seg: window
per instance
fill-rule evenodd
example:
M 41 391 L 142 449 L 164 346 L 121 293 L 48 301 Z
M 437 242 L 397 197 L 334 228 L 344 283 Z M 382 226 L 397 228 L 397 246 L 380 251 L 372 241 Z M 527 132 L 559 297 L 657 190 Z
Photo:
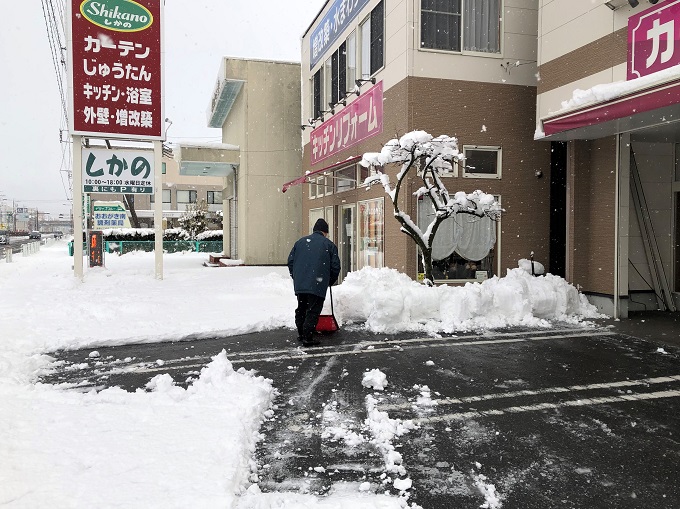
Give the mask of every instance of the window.
M 493 53 L 500 53 L 501 18 L 500 14 L 501 0 L 421 0 L 421 46 L 425 48 L 455 51 L 461 51 L 461 47 L 466 51 Z
M 465 214 L 458 214 L 443 221 L 438 228 L 432 247 L 433 271 L 433 279 L 438 280 L 453 280 L 457 281 L 480 280 L 492 277 L 494 273 L 494 258 L 497 239 L 498 223 L 487 217 L 481 217 Z M 429 199 L 423 198 L 418 201 L 418 226 L 423 232 L 434 219 L 434 210 Z M 418 252 L 418 269 L 420 273 L 424 272 L 419 249 Z
M 358 202 L 358 225 L 359 229 L 358 236 L 359 243 L 358 250 L 358 269 L 368 266 L 381 269 L 384 265 L 384 198 L 377 199 Z
M 463 169 L 463 177 L 472 178 L 482 178 L 501 179 L 501 147 L 471 146 L 464 146 L 464 154 L 466 158 Z
M 162 162 L 162 174 L 166 174 L 166 171 L 167 167 L 165 162 Z
M 171 190 L 169 189 L 163 189 L 162 192 L 162 202 L 165 203 L 171 203 Z M 155 203 L 155 194 L 150 194 L 150 199 L 151 203 Z
M 176 193 L 178 203 L 197 203 L 197 190 L 177 190 L 177 195 Z
M 357 39 L 356 31 L 353 31 L 348 37 L 346 41 L 346 91 L 350 91 L 354 89 L 355 85 L 355 81 L 357 78 L 357 54 L 356 37 Z
M 317 197 L 323 197 L 325 194 L 325 183 L 326 179 L 325 176 L 321 176 L 316 178 L 317 186 L 317 191 L 316 193 Z
M 207 203 L 210 204 L 222 204 L 223 201 L 222 196 L 222 191 L 208 191 L 207 194 Z
M 322 68 L 320 68 L 314 75 L 312 82 L 312 110 L 313 118 L 319 118 L 321 115 L 321 111 L 323 110 L 321 106 L 321 100 Z
M 316 193 L 317 187 L 316 180 L 312 178 L 309 182 L 309 198 L 311 199 L 316 198 L 317 194 Z
M 338 193 L 356 188 L 356 178 L 357 176 L 356 165 L 352 165 L 339 170 L 335 172 L 336 188 L 336 193 Z
M 383 43 L 384 35 L 384 11 L 382 0 L 371 12 L 371 14 L 359 25 L 361 75 L 362 79 L 367 79 L 378 71 L 384 64 L 384 47 Z
M 323 89 L 322 104 L 320 105 L 321 111 L 327 111 L 329 108 L 329 104 L 335 104 L 331 103 L 332 97 L 332 79 L 333 75 L 332 68 L 332 56 L 326 60 L 323 67 L 323 71 L 322 75 L 323 79 Z

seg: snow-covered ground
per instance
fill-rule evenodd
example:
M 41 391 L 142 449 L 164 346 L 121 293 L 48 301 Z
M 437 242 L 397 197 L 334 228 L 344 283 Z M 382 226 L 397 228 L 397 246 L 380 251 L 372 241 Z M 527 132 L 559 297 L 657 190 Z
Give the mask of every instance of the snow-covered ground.
M 165 255 L 164 280 L 154 280 L 154 253 L 135 253 L 106 257 L 106 268 L 87 270 L 83 283 L 73 277 L 65 240 L 56 242 L 29 257 L 14 256 L 14 262 L 0 264 L 0 506 L 15 508 L 125 507 L 262 508 L 274 507 L 371 508 L 404 507 L 407 499 L 339 489 L 320 500 L 310 495 L 260 493 L 250 476 L 260 423 L 270 412 L 276 392 L 270 381 L 244 369 L 234 371 L 224 352 L 216 356 L 187 389 L 175 385 L 168 374 L 155 377 L 146 389 L 131 393 L 115 388 L 89 392 L 36 383 L 36 377 L 50 362 L 49 352 L 59 349 L 91 348 L 96 363 L 98 346 L 239 334 L 283 327 L 294 328 L 293 313 L 296 302 L 286 267 L 234 267 L 218 269 L 201 266 L 207 255 L 192 253 Z M 533 277 L 519 268 L 502 277 L 460 287 L 427 288 L 391 269 L 366 269 L 352 274 L 333 290 L 338 321 L 362 323 L 375 332 L 419 331 L 430 334 L 461 329 L 522 324 L 546 327 L 553 318 L 577 323 L 597 313 L 573 287 L 555 276 Z

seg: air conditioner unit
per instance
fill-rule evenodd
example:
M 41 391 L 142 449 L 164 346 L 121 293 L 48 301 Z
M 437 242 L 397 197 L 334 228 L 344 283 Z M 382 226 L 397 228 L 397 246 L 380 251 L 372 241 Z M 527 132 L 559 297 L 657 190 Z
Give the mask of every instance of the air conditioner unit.
M 627 5 L 629 5 L 634 8 L 639 5 L 639 0 L 604 0 L 604 4 L 612 10 L 616 10 Z M 655 4 L 660 0 L 646 0 L 651 4 Z

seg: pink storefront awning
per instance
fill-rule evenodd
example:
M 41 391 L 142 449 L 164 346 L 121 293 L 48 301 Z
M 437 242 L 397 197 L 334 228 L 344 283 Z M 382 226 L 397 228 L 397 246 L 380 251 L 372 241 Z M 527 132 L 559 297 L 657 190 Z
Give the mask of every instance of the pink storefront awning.
M 305 183 L 309 182 L 309 178 L 315 175 L 331 171 L 346 166 L 346 165 L 355 163 L 361 160 L 363 156 L 355 156 L 342 161 L 338 162 L 326 167 L 317 170 L 311 171 L 300 177 L 294 180 L 288 182 L 284 184 L 282 188 L 282 192 L 284 193 L 291 187 Z
M 561 141 L 575 139 L 593 139 L 669 123 L 680 121 L 680 78 L 665 83 L 631 92 L 616 98 L 600 102 L 544 119 L 542 125 L 546 139 Z

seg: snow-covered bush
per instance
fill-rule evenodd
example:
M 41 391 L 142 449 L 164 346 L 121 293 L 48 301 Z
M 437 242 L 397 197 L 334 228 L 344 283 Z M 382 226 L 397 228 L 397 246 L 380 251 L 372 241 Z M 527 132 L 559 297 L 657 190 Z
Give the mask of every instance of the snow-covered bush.
M 197 241 L 223 241 L 223 230 L 207 230 L 199 234 L 195 237 Z

